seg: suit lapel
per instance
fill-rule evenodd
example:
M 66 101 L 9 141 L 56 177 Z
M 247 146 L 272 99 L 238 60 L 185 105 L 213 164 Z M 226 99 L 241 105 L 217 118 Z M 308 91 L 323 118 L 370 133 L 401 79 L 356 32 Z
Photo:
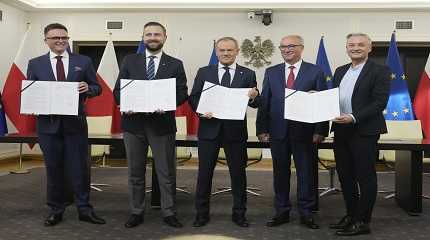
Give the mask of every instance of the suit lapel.
M 335 81 L 334 85 L 335 87 L 339 87 L 342 80 L 344 76 L 348 70 L 350 68 L 351 64 L 349 64 L 344 67 L 340 69 L 339 68 L 339 73 L 338 77 L 334 79 Z
M 286 84 L 285 69 L 285 63 L 284 63 L 280 65 L 279 66 L 280 69 L 278 71 L 274 71 L 278 74 L 279 74 L 277 78 L 275 79 L 279 79 L 282 81 L 279 83 L 279 87 L 280 89 L 284 89 L 286 88 Z
M 142 77 L 138 77 L 142 79 L 139 80 L 147 80 L 146 69 L 146 54 L 144 53 L 142 53 L 137 55 L 137 60 L 135 64 L 136 64 L 136 69 L 138 69 L 142 70 L 138 72 L 142 74 Z
M 370 68 L 371 68 L 371 64 L 368 60 L 363 67 L 363 68 L 360 73 L 357 80 L 355 85 L 354 88 L 353 93 L 357 90 L 363 79 L 368 73 Z
M 164 73 L 168 72 L 167 71 L 168 65 L 167 57 L 166 54 L 162 53 L 161 57 L 157 71 L 156 76 L 155 74 L 155 79 L 163 79 L 167 77 L 164 77 Z M 145 76 L 146 74 L 146 56 L 145 58 Z
M 76 65 L 77 65 L 75 56 L 73 54 L 69 53 L 69 60 L 68 73 L 66 77 L 66 81 L 73 81 L 73 77 L 75 72 L 75 69 Z
M 237 64 L 236 63 L 236 68 L 234 76 L 232 81 L 230 85 L 233 89 L 234 87 L 238 88 L 242 85 L 240 85 L 244 72 L 243 71 L 243 67 Z
M 47 53 L 43 59 L 43 65 L 48 67 L 48 72 L 47 72 L 49 76 L 47 77 L 50 78 L 45 80 L 48 80 L 56 81 L 56 76 L 54 74 L 51 63 L 49 56 L 49 52 Z
M 307 63 L 304 61 L 302 61 L 302 63 L 295 79 L 294 83 L 293 88 L 297 90 L 298 89 L 300 89 L 300 87 L 303 83 L 304 79 L 307 79 L 303 76 L 307 71 L 308 66 Z M 284 70 L 285 72 L 285 68 L 284 66 Z M 284 73 L 284 77 L 285 79 L 285 75 Z
M 220 83 L 218 75 L 218 64 L 209 66 L 209 72 L 210 70 L 208 77 L 209 75 L 208 79 L 203 79 L 206 81 L 210 82 L 214 84 L 220 85 Z

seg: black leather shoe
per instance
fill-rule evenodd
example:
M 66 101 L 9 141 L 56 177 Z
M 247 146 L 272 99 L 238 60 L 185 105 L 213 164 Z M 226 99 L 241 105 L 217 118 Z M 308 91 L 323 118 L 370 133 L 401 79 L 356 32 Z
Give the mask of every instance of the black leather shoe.
M 336 234 L 336 235 L 341 236 L 352 236 L 357 235 L 370 234 L 371 231 L 370 230 L 369 224 L 362 222 L 355 222 L 348 227 L 342 230 L 337 231 Z
M 106 222 L 105 220 L 99 217 L 92 211 L 90 213 L 86 214 L 79 214 L 79 220 L 81 221 L 88 222 L 94 224 L 105 224 Z
M 337 223 L 330 224 L 329 227 L 331 229 L 344 229 L 351 225 L 352 223 L 352 217 L 348 215 L 346 215 Z
M 302 216 L 300 219 L 300 223 L 305 226 L 311 229 L 318 229 L 320 228 L 318 224 L 316 224 L 313 217 L 311 216 Z
M 45 219 L 44 226 L 48 226 L 47 227 L 56 225 L 62 221 L 62 216 L 64 215 L 60 214 L 51 214 Z
M 249 227 L 249 223 L 244 214 L 233 214 L 232 217 L 232 221 L 237 225 L 241 227 Z
M 137 226 L 144 222 L 144 218 L 142 214 L 132 214 L 124 225 L 127 228 L 132 228 Z
M 176 217 L 177 216 L 171 215 L 173 216 L 164 217 L 164 219 L 163 219 L 166 224 L 172 227 L 177 228 L 182 228 L 183 226 L 178 220 Z
M 285 213 L 277 215 L 276 215 L 266 223 L 266 226 L 269 227 L 273 227 L 281 225 L 285 223 L 288 223 L 290 219 L 289 218 L 289 213 Z
M 202 227 L 206 225 L 209 221 L 210 219 L 209 215 L 197 214 L 197 215 L 193 224 L 193 227 Z

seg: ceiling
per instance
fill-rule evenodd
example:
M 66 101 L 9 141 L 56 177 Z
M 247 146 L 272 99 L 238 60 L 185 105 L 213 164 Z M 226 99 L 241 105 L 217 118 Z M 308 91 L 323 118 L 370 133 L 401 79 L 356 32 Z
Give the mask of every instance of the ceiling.
M 0 0 L 0 1 L 11 4 L 29 11 L 37 11 L 51 9 L 119 9 L 187 9 L 223 9 L 227 8 L 232 9 L 248 9 L 259 8 L 282 9 L 342 9 L 346 8 L 351 9 L 381 9 L 385 8 L 390 9 L 430 9 L 430 0 L 361 0 Z

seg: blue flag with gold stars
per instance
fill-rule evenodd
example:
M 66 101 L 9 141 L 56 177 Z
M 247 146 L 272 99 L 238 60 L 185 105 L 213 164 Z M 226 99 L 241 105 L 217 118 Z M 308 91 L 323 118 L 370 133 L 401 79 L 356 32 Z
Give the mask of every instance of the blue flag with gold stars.
M 391 85 L 390 94 L 387 106 L 384 111 L 384 115 L 386 120 L 413 120 L 415 119 L 413 114 L 411 100 L 405 75 L 402 66 L 400 62 L 400 58 L 395 38 L 395 33 L 392 33 L 391 40 L 386 61 L 386 65 L 390 68 L 391 74 Z
M 209 65 L 214 65 L 218 64 L 218 59 L 216 55 L 215 43 L 214 41 L 213 50 L 209 61 Z
M 332 74 L 332 72 L 329 63 L 324 45 L 324 37 L 322 36 L 320 40 L 319 47 L 317 55 L 316 64 L 318 66 L 323 70 L 325 79 L 327 84 L 327 88 L 330 89 L 333 87 Z

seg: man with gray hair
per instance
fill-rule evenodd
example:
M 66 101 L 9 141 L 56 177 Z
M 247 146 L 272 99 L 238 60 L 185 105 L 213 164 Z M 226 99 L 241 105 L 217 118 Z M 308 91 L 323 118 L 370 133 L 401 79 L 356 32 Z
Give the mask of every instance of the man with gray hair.
M 315 65 L 302 60 L 302 54 L 304 47 L 303 37 L 296 35 L 290 35 L 282 38 L 279 46 L 284 62 L 267 69 L 265 73 L 260 106 L 258 111 L 256 124 L 258 137 L 260 141 L 266 142 L 270 141 L 273 165 L 275 200 L 275 216 L 266 223 L 269 228 L 289 222 L 290 218 L 291 203 L 289 197 L 290 190 L 291 160 L 291 154 L 295 162 L 297 177 L 297 185 L 298 211 L 300 215 L 300 223 L 313 230 L 319 228 L 312 215 L 312 211 L 316 203 L 316 187 L 314 183 L 316 162 L 316 144 L 322 141 L 328 133 L 328 121 L 315 124 L 301 122 L 284 119 L 285 88 L 301 91 L 321 91 L 327 89 L 326 83 L 322 70 Z
M 363 33 L 347 34 L 346 51 L 352 62 L 336 69 L 334 76 L 334 87 L 339 87 L 340 99 L 340 116 L 334 119 L 331 131 L 334 131 L 334 151 L 337 170 L 346 207 L 346 215 L 338 223 L 329 225 L 333 229 L 338 229 L 336 235 L 347 236 L 363 234 L 370 234 L 369 224 L 371 219 L 372 210 L 376 200 L 377 190 L 377 179 L 375 167 L 375 162 L 377 158 L 377 142 L 381 134 L 387 132 L 383 111 L 388 101 L 390 86 L 389 67 L 379 65 L 367 59 L 371 49 L 371 41 L 368 35 Z
M 246 192 L 246 173 L 245 169 L 247 160 L 246 143 L 248 136 L 246 115 L 244 120 L 217 119 L 210 111 L 201 115 L 198 132 L 198 143 L 199 165 L 196 192 L 196 205 L 197 215 L 193 225 L 195 227 L 201 227 L 206 225 L 210 219 L 210 198 L 213 174 L 220 148 L 223 147 L 226 155 L 226 158 L 230 173 L 233 197 L 232 220 L 235 224 L 241 227 L 248 227 L 249 223 L 245 216 L 247 199 Z M 239 53 L 239 48 L 237 40 L 231 37 L 222 37 L 216 43 L 216 53 L 219 63 L 215 65 L 211 65 L 200 68 L 197 73 L 189 100 L 191 106 L 196 112 L 203 89 L 205 81 L 228 88 L 251 88 L 248 92 L 249 101 L 247 105 L 254 108 L 258 107 L 259 101 L 259 91 L 256 89 L 257 85 L 255 72 L 247 68 L 237 64 L 236 59 Z

